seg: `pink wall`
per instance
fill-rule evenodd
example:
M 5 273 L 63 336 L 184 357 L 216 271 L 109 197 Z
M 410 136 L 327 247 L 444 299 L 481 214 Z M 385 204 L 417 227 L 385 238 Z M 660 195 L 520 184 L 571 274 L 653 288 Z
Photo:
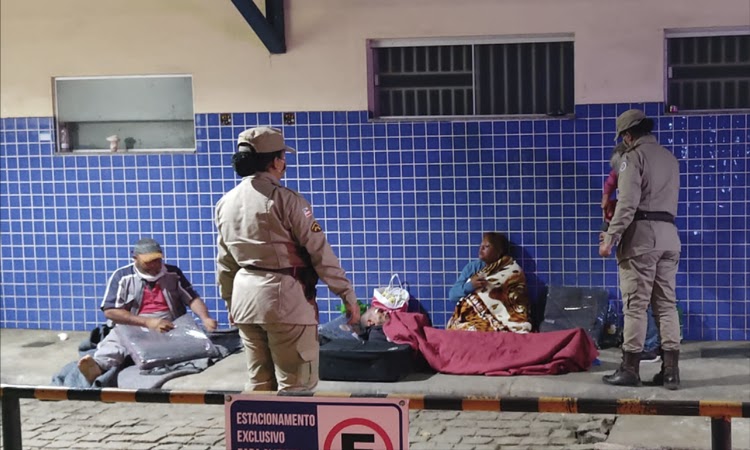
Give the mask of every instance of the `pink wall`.
M 287 54 L 271 56 L 230 2 L 195 0 L 133 0 L 126 2 L 104 2 L 92 0 L 52 1 L 2 0 L 0 14 L 0 116 L 52 116 L 51 77 L 62 76 L 186 73 L 194 75 L 195 112 L 314 110 L 363 110 L 367 106 L 365 41 L 369 38 L 395 38 L 516 35 L 520 34 L 571 33 L 575 35 L 577 104 L 663 100 L 663 38 L 665 29 L 703 27 L 750 27 L 750 2 L 746 0 L 723 0 L 711 3 L 704 0 L 473 0 L 414 0 L 407 2 L 391 0 L 287 0 Z

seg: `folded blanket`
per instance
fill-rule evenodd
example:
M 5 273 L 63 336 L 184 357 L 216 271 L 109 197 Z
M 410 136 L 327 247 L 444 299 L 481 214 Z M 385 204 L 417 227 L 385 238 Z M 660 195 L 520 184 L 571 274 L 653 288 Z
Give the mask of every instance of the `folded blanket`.
M 172 379 L 191 374 L 199 373 L 214 364 L 228 355 L 223 347 L 217 346 L 220 350 L 222 355 L 218 357 L 202 358 L 181 362 L 168 366 L 151 369 L 147 371 L 140 370 L 136 365 L 130 366 L 120 371 L 117 376 L 117 387 L 125 389 L 155 389 L 160 388 L 168 381 Z
M 421 353 L 432 368 L 440 373 L 469 375 L 480 374 L 496 376 L 507 375 L 542 375 L 584 371 L 589 368 L 599 354 L 589 335 L 582 328 L 551 332 L 522 334 L 503 332 L 484 332 L 438 329 L 428 326 L 428 319 L 424 314 L 397 312 L 391 314 L 390 320 L 384 325 L 384 331 L 392 342 L 408 344 Z
M 51 383 L 54 386 L 62 386 L 74 388 L 92 388 L 115 387 L 127 389 L 157 389 L 173 378 L 201 372 L 227 356 L 242 350 L 242 345 L 237 328 L 211 332 L 206 334 L 219 352 L 217 356 L 209 358 L 200 358 L 154 368 L 147 370 L 140 370 L 137 366 L 132 365 L 111 369 L 101 375 L 91 385 L 77 368 L 77 360 L 67 364 L 59 371 L 53 375 Z M 79 348 L 79 357 L 88 354 L 94 355 L 96 345 L 88 341 L 83 341 Z
M 205 332 L 197 326 L 193 318 L 189 315 L 185 314 L 172 321 L 174 328 L 166 332 L 154 331 L 142 326 L 118 325 L 113 331 L 117 335 L 136 365 L 142 370 L 146 370 L 176 364 L 181 362 L 204 358 L 214 358 L 220 356 L 220 352 Z

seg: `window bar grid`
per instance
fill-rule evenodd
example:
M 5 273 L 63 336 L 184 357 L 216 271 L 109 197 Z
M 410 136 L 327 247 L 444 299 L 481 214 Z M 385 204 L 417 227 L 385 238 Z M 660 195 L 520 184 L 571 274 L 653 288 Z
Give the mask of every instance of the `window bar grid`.
M 565 97 L 564 93 L 566 66 L 565 53 L 565 49 L 563 45 L 558 46 L 560 58 L 560 77 L 561 85 L 559 91 L 560 99 L 560 109 L 564 111 L 565 103 Z
M 508 52 L 509 46 L 502 46 L 503 54 L 503 61 L 504 77 L 503 76 L 504 83 L 504 111 L 508 112 L 510 109 L 510 94 L 509 77 Z
M 520 82 L 523 78 L 522 69 L 521 62 L 522 64 L 522 51 L 521 44 L 513 44 L 517 46 L 517 50 L 516 57 L 518 81 L 517 84 L 517 103 L 518 109 L 517 113 L 522 113 L 523 109 L 523 105 L 522 101 L 523 95 L 523 88 Z
M 531 70 L 532 80 L 531 91 L 532 111 L 536 110 L 537 102 L 537 91 L 536 58 L 536 45 L 530 45 L 531 55 Z
M 477 115 L 477 108 L 479 102 L 473 97 L 477 97 L 480 93 L 478 91 L 476 81 L 476 74 L 473 74 L 472 79 L 472 91 L 473 95 L 472 102 L 472 111 L 473 115 Z M 476 49 L 476 45 L 471 45 L 471 66 L 473 70 L 477 66 Z M 475 73 L 480 73 L 477 69 Z
M 549 45 L 545 45 L 545 52 L 546 76 L 546 91 L 545 89 L 546 108 L 547 112 L 552 112 L 551 95 L 551 87 L 552 81 L 551 77 L 552 75 L 551 71 L 550 52 L 551 44 L 547 44 Z
M 381 53 L 382 68 L 378 75 L 386 78 L 378 90 L 382 92 L 381 99 L 389 104 L 382 108 L 383 116 L 399 116 L 452 115 L 456 116 L 494 114 L 504 115 L 545 114 L 556 110 L 569 111 L 570 84 L 571 80 L 567 73 L 571 68 L 572 49 L 569 42 L 537 42 L 530 43 L 478 44 L 382 48 Z M 717 84 L 712 95 L 717 96 L 722 88 Z

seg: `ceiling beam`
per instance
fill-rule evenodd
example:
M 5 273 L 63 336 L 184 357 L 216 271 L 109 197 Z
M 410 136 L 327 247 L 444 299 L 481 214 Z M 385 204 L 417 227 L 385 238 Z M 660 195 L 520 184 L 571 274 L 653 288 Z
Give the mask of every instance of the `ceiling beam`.
M 253 0 L 231 0 L 246 21 L 255 32 L 271 54 L 282 54 L 286 52 L 285 37 L 284 6 L 284 0 L 265 0 L 266 15 L 265 17 Z

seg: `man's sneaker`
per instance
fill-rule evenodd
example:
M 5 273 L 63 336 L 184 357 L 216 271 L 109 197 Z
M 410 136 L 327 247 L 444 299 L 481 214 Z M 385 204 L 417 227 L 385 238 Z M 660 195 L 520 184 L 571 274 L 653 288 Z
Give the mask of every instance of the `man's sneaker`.
M 661 361 L 661 357 L 657 349 L 652 351 L 645 351 L 641 352 L 640 356 L 640 360 L 641 362 L 652 363 L 659 362 Z

